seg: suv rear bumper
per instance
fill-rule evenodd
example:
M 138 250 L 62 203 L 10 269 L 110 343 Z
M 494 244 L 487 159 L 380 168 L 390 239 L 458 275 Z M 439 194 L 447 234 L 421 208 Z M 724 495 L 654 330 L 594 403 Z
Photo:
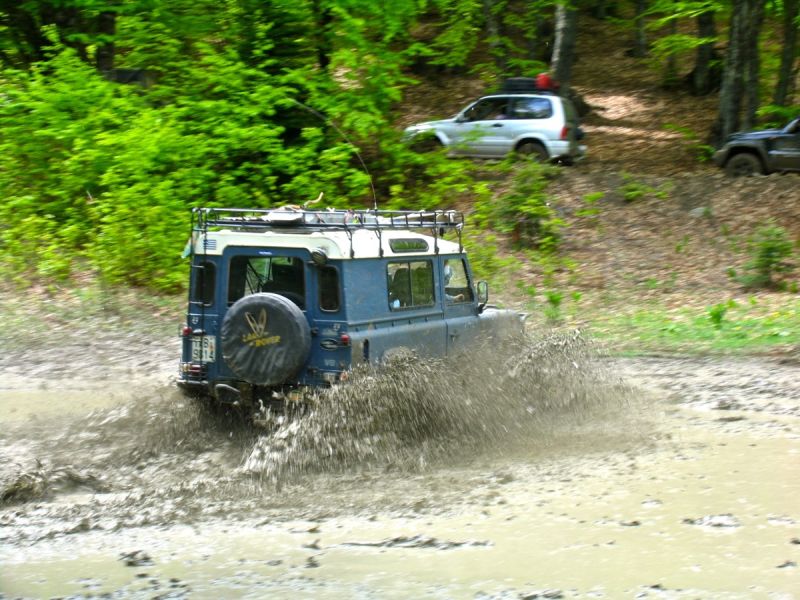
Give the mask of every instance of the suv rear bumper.
M 558 141 L 552 141 L 548 143 L 548 151 L 552 160 L 565 159 L 569 159 L 572 161 L 579 161 L 586 157 L 587 145 L 581 145 L 573 146 L 569 141 Z

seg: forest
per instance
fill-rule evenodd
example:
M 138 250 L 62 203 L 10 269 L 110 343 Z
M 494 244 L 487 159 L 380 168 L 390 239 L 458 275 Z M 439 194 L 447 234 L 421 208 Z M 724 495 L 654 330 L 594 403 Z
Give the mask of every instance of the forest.
M 573 0 L 127 0 L 0 0 L 0 239 L 2 276 L 24 286 L 36 281 L 65 281 L 79 273 L 92 273 L 112 284 L 122 283 L 158 291 L 178 291 L 185 285 L 185 268 L 179 256 L 188 235 L 190 209 L 200 206 L 265 207 L 308 202 L 323 194 L 324 205 L 415 209 L 475 205 L 478 225 L 503 229 L 495 214 L 523 213 L 546 187 L 547 169 L 529 168 L 500 201 L 482 178 L 487 167 L 433 153 L 420 154 L 407 147 L 399 123 L 409 91 L 445 75 L 480 81 L 489 90 L 505 77 L 551 71 L 569 94 L 575 57 L 591 62 L 577 41 L 577 29 L 588 20 L 608 20 L 630 43 L 629 55 L 640 58 L 661 74 L 663 88 L 719 98 L 715 125 L 701 135 L 713 147 L 732 132 L 783 120 L 797 110 L 799 0 Z

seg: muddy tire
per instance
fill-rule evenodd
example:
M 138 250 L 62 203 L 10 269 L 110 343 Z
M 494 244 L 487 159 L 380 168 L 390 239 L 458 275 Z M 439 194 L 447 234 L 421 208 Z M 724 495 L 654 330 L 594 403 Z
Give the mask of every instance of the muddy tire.
M 443 147 L 442 143 L 433 132 L 427 132 L 419 135 L 411 142 L 411 147 L 415 152 L 422 153 L 435 152 Z
M 531 158 L 538 162 L 546 162 L 550 159 L 547 150 L 542 144 L 535 142 L 524 142 L 517 147 L 516 152 L 521 155 Z
M 753 154 L 747 153 L 741 153 L 730 158 L 726 164 L 725 169 L 728 176 L 735 177 L 747 177 L 764 173 L 763 167 L 758 157 Z
M 283 383 L 296 374 L 307 360 L 311 345 L 311 332 L 305 316 L 295 303 L 283 296 L 270 293 L 259 293 L 243 297 L 230 307 L 223 321 L 221 331 L 221 347 L 224 361 L 237 376 L 251 384 L 269 386 Z

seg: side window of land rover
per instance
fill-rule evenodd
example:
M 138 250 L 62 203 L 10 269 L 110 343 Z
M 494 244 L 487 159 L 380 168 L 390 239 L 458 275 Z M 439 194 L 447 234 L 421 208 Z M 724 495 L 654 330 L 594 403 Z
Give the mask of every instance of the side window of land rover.
M 387 283 L 389 295 L 388 299 L 389 305 L 392 310 L 415 307 L 431 306 L 434 302 L 434 291 L 433 268 L 431 260 L 421 260 L 417 261 L 389 262 L 387 266 Z

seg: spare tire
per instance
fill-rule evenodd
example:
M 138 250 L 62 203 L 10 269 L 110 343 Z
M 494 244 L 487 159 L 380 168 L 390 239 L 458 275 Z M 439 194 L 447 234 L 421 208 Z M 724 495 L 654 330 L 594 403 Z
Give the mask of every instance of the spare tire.
M 277 385 L 285 382 L 299 371 L 307 359 L 311 345 L 311 337 L 309 325 L 303 313 L 297 305 L 285 297 L 270 293 L 258 293 L 241 298 L 228 309 L 221 328 L 221 342 L 223 358 L 234 374 L 249 383 L 257 385 Z

